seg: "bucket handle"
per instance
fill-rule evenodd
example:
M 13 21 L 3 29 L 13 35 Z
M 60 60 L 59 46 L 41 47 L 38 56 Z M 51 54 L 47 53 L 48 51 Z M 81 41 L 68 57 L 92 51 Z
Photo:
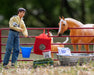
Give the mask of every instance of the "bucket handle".
M 43 29 L 43 33 L 45 33 L 45 29 Z

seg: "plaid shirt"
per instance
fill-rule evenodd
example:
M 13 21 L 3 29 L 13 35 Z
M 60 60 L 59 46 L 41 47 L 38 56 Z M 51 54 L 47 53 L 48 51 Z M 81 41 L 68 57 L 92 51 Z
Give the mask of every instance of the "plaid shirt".
M 9 25 L 10 29 L 16 30 L 16 31 L 20 32 L 21 29 L 23 29 L 23 32 L 22 32 L 24 36 L 27 35 L 28 37 L 28 33 L 24 22 L 22 18 L 21 17 L 21 20 L 19 16 L 14 16 L 10 18 Z

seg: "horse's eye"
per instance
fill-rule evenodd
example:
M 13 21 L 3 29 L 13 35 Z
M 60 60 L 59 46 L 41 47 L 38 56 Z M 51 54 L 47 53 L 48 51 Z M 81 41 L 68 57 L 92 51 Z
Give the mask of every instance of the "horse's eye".
M 65 24 L 62 25 L 65 26 Z

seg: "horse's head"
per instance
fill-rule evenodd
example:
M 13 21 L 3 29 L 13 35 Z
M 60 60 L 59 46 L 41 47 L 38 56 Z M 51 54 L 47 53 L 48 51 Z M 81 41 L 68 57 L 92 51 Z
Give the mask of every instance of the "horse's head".
M 61 36 L 68 28 L 67 22 L 65 20 L 63 16 L 61 17 L 63 18 L 59 17 L 60 20 L 59 25 L 58 36 Z

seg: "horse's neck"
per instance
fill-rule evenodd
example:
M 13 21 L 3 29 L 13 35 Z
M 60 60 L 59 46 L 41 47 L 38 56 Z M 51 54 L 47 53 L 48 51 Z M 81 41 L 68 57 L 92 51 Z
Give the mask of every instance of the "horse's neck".
M 68 27 L 74 28 L 78 27 L 82 27 L 84 25 L 80 22 L 72 19 L 66 19 L 66 21 L 68 25 Z
M 73 19 L 68 19 L 70 20 L 67 19 L 66 21 L 69 28 L 78 28 L 83 27 L 83 24 L 82 23 L 78 21 Z M 83 30 L 80 29 L 70 29 L 70 35 L 78 35 L 78 31 L 79 33 Z

